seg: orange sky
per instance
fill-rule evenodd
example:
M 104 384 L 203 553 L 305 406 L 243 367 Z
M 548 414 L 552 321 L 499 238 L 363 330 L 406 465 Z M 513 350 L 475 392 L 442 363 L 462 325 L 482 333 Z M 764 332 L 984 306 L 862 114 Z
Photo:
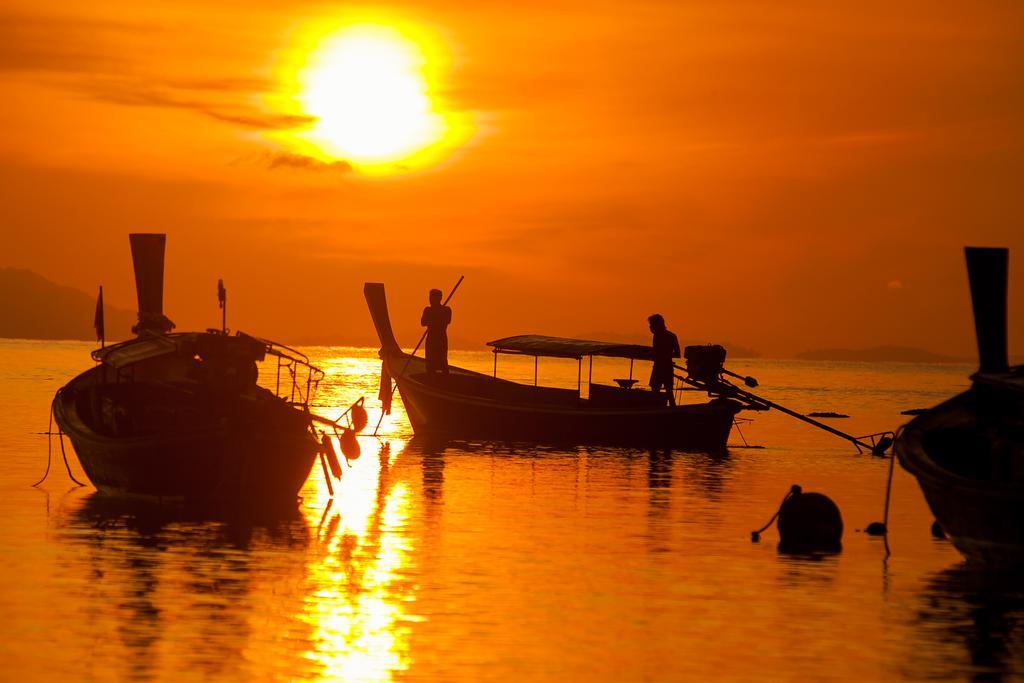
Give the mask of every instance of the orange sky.
M 357 10 L 431 27 L 452 50 L 452 66 L 436 94 L 477 122 L 474 138 L 443 163 L 412 173 L 378 177 L 303 160 L 273 140 L 305 123 L 267 104 L 284 88 L 276 71 L 305 26 L 354 14 L 352 6 L 295 2 L 64 2 L 51 6 L 9 0 L 0 11 L 0 61 L 6 97 L 0 111 L 1 265 L 24 267 L 90 292 L 102 282 L 112 305 L 134 306 L 126 233 L 137 229 L 169 233 L 167 312 L 182 330 L 216 324 L 215 279 L 225 277 L 231 296 L 231 325 L 286 341 L 372 341 L 360 287 L 367 278 L 389 283 L 401 340 L 412 345 L 428 287 L 447 288 L 464 272 L 451 336 L 462 347 L 514 333 L 645 335 L 645 315 L 660 310 L 681 338 L 735 342 L 773 356 L 828 346 L 911 345 L 954 355 L 974 355 L 961 247 L 967 244 L 1011 246 L 1011 350 L 1024 349 L 1024 5 L 1017 2 L 855 2 L 559 3 L 390 3 Z

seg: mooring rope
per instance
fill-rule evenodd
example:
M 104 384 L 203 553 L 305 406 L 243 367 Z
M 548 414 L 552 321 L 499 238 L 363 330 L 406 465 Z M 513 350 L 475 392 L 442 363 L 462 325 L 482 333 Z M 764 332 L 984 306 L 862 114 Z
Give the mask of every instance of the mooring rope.
M 77 485 L 82 487 L 87 485 L 75 478 L 69 464 L 64 444 L 62 429 L 58 423 L 58 434 L 63 459 L 69 478 Z M 47 475 L 50 467 L 49 450 L 49 443 L 52 439 L 52 428 L 54 405 L 60 396 L 61 391 L 58 391 L 51 403 L 50 418 L 50 427 L 48 430 L 48 458 Z M 43 479 L 47 478 L 45 474 Z
M 751 532 L 751 538 L 752 542 L 758 542 L 760 539 L 760 535 L 772 525 L 778 517 L 785 503 L 792 497 L 802 493 L 802 489 L 800 485 L 794 484 L 783 498 L 778 508 L 769 521 L 759 529 Z
M 887 558 L 891 553 L 888 541 L 888 524 L 892 484 L 894 473 L 894 466 L 897 456 L 894 448 L 890 458 L 890 462 L 887 479 L 883 514 L 882 531 L 884 545 Z M 895 432 L 893 438 L 894 445 L 904 427 L 900 426 Z
M 48 440 L 47 461 L 46 469 L 43 476 L 36 482 L 31 487 L 36 487 L 44 481 L 45 481 L 49 474 L 51 466 L 52 456 L 52 428 L 53 420 L 52 403 L 51 406 L 51 410 L 49 413 L 49 423 L 47 431 Z
M 59 425 L 58 428 L 58 435 L 63 459 L 69 476 L 74 483 L 81 487 L 87 486 L 75 478 L 71 470 L 66 453 L 63 438 L 64 435 Z

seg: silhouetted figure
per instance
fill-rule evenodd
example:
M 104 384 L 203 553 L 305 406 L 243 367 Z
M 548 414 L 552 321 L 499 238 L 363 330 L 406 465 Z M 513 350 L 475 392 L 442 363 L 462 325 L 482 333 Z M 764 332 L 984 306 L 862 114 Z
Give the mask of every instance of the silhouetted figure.
M 439 289 L 432 289 L 429 293 L 430 305 L 425 308 L 421 317 L 421 325 L 427 328 L 427 333 L 425 346 L 426 366 L 428 373 L 438 372 L 449 374 L 447 357 L 448 349 L 447 328 L 452 318 L 452 308 L 441 303 L 442 293 Z
M 679 343 L 676 335 L 667 329 L 663 316 L 659 314 L 652 314 L 648 319 L 650 329 L 653 335 L 653 367 L 650 381 L 651 391 L 658 392 L 664 387 L 668 395 L 669 405 L 675 406 L 673 389 L 674 383 L 674 359 L 681 356 Z

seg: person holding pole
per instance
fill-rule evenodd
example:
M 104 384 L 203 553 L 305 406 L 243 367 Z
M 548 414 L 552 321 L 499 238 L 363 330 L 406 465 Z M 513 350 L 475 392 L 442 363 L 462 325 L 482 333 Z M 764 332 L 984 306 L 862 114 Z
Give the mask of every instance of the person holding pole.
M 425 308 L 420 324 L 428 328 L 424 332 L 413 351 L 412 356 L 416 354 L 431 331 L 431 326 L 427 323 L 429 311 L 433 309 L 442 309 L 447 311 L 444 324 L 440 326 L 442 339 L 441 348 L 443 360 L 443 371 L 446 375 L 448 371 L 447 360 L 447 326 L 451 321 L 451 310 L 448 304 L 464 280 L 464 276 L 461 275 L 442 305 L 434 307 L 435 292 L 437 292 L 436 300 L 440 302 L 440 291 L 431 289 L 430 296 L 431 306 Z M 397 386 L 397 381 L 388 376 L 386 380 L 382 375 L 380 395 L 384 408 L 372 435 L 376 437 L 385 415 L 390 413 L 390 405 L 392 393 Z M 411 360 L 411 356 L 402 368 L 403 375 Z M 427 360 L 428 372 L 431 368 L 429 356 Z M 431 321 L 434 313 L 431 313 Z
M 681 354 L 677 336 L 668 330 L 662 315 L 657 313 L 648 317 L 649 328 L 653 335 L 652 345 L 653 349 L 653 365 L 650 383 L 652 391 L 658 393 L 663 386 L 667 392 L 669 405 L 674 406 L 675 402 L 673 389 L 674 383 L 674 358 L 679 358 Z
M 425 348 L 426 368 L 428 373 L 439 372 L 443 374 L 449 374 L 447 357 L 448 349 L 447 328 L 452 318 L 452 308 L 441 303 L 442 295 L 441 290 L 431 289 L 429 293 L 429 301 L 430 305 L 425 308 L 421 317 L 421 325 L 426 327 L 426 337 Z

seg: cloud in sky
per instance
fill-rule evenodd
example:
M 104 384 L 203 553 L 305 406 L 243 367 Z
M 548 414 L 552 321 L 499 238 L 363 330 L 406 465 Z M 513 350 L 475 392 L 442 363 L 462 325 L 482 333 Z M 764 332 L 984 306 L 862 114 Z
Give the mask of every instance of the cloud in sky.
M 27 10 L 23 12 L 0 11 L 0 70 L 11 72 L 24 72 L 60 74 L 85 73 L 109 73 L 125 68 L 129 61 L 126 56 L 104 46 L 130 36 L 137 38 L 152 34 L 157 28 L 145 23 L 130 23 L 115 19 L 93 19 L 47 14 Z
M 353 171 L 352 165 L 343 159 L 331 162 L 326 162 L 304 155 L 286 152 L 272 152 L 263 156 L 269 169 L 295 169 L 319 172 L 328 171 L 334 172 L 349 173 Z
M 152 107 L 191 111 L 218 121 L 245 128 L 260 130 L 293 130 L 308 127 L 316 120 L 310 116 L 274 113 L 247 103 L 258 91 L 237 89 L 225 98 L 225 89 L 216 87 L 217 80 L 209 85 L 197 80 L 177 85 L 167 84 L 155 84 L 138 80 L 125 80 L 95 79 L 83 85 L 83 93 L 97 100 L 128 107 Z
M 115 105 L 127 107 L 149 107 L 188 111 L 238 127 L 259 130 L 288 130 L 306 128 L 316 120 L 310 116 L 276 113 L 259 104 L 261 97 L 276 86 L 269 78 L 234 74 L 213 75 L 224 68 L 215 64 L 206 72 L 184 75 L 169 75 L 173 70 L 148 53 L 147 42 L 159 38 L 159 44 L 174 40 L 175 29 L 162 24 L 86 18 L 68 18 L 29 14 L 0 14 L 0 70 L 36 79 L 42 76 L 51 87 Z

